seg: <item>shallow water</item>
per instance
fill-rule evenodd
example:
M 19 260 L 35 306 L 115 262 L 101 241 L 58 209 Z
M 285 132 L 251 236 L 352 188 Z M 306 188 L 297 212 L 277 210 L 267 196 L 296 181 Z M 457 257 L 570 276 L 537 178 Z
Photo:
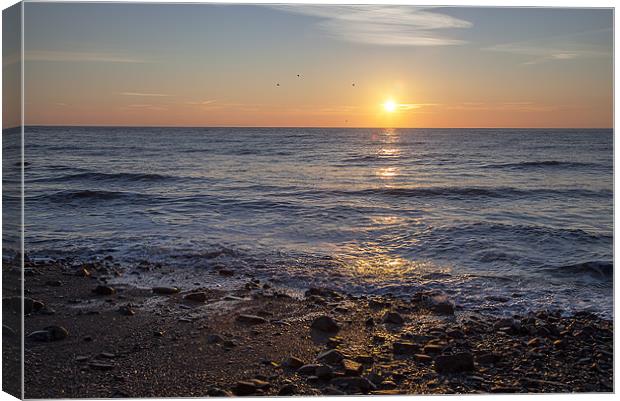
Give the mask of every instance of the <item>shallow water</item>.
M 544 307 L 558 307 L 564 310 L 587 309 L 610 316 L 612 311 L 613 175 L 613 134 L 611 130 L 373 129 L 242 128 L 102 128 L 30 127 L 26 129 L 26 244 L 31 254 L 45 256 L 68 254 L 81 258 L 109 254 L 128 263 L 142 259 L 161 260 L 179 269 L 225 263 L 295 288 L 320 283 L 360 293 L 388 293 L 407 296 L 422 288 L 439 288 L 449 293 L 462 307 L 502 314 Z M 213 251 L 226 251 L 215 259 Z

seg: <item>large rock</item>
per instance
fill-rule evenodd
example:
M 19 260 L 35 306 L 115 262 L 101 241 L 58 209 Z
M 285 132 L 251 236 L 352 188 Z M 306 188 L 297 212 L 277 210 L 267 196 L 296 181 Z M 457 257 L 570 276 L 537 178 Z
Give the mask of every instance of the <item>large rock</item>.
M 156 287 L 152 288 L 152 293 L 163 295 L 170 295 L 178 293 L 180 291 L 179 288 L 175 287 Z
M 335 378 L 330 381 L 330 385 L 331 384 L 345 390 L 346 393 L 353 393 L 360 392 L 365 394 L 371 391 L 376 389 L 376 386 L 367 379 L 363 377 L 338 377 L 340 378 Z
M 206 292 L 194 292 L 186 295 L 185 295 L 184 299 L 191 301 L 198 302 L 204 302 L 207 300 L 207 296 Z
M 247 381 L 238 381 L 233 389 L 234 393 L 239 396 L 244 396 L 251 395 L 255 393 L 257 389 L 257 387 L 254 383 Z
M 293 356 L 291 356 L 283 361 L 282 365 L 289 368 L 294 370 L 298 369 L 303 366 L 304 366 L 304 362 L 300 359 Z
M 316 364 L 309 364 L 301 366 L 297 371 L 297 374 L 305 376 L 314 376 L 317 368 L 322 365 Z
M 468 352 L 462 352 L 457 354 L 447 355 L 440 355 L 436 357 L 435 362 L 435 370 L 441 373 L 453 373 L 458 372 L 471 371 L 475 369 L 474 364 L 474 358 L 472 354 Z
M 385 323 L 389 323 L 399 325 L 403 325 L 404 321 L 403 317 L 398 313 L 393 311 L 390 311 L 386 312 L 383 318 L 383 322 Z
M 342 367 L 343 365 L 345 375 L 350 376 L 357 376 L 361 374 L 363 370 L 363 366 L 359 363 L 348 359 L 344 359 L 341 361 Z
M 53 325 L 44 328 L 43 330 L 36 331 L 29 334 L 28 338 L 34 341 L 44 342 L 57 341 L 63 340 L 68 337 L 69 333 L 64 327 L 60 326 Z
M 420 345 L 409 342 L 394 342 L 393 345 L 393 353 L 399 355 L 413 355 L 419 352 L 420 350 Z
M 98 295 L 109 296 L 107 295 L 112 295 L 116 293 L 116 290 L 109 286 L 99 285 L 95 288 L 94 288 L 92 292 Z
M 433 290 L 431 291 L 419 292 L 413 297 L 413 301 L 422 303 L 426 307 L 431 310 L 439 314 L 446 315 L 453 315 L 455 310 L 455 305 L 453 301 L 443 292 L 438 290 Z
M 339 325 L 334 319 L 326 315 L 324 315 L 317 318 L 312 322 L 311 327 L 312 329 L 317 330 L 324 332 L 331 333 L 337 333 L 340 329 Z
M 341 363 L 341 361 L 346 358 L 345 357 L 342 353 L 334 349 L 333 349 L 326 351 L 318 355 L 317 358 L 320 362 L 332 365 L 336 365 Z

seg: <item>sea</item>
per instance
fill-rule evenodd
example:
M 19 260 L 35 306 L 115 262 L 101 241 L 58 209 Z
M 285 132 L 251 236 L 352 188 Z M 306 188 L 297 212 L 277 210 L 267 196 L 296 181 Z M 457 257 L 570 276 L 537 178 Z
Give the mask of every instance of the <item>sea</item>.
M 121 265 L 132 266 L 143 260 L 160 263 L 206 286 L 214 269 L 229 266 L 239 275 L 256 277 L 295 291 L 319 285 L 360 295 L 386 294 L 407 299 L 420 290 L 441 290 L 453 299 L 461 310 L 504 315 L 543 309 L 558 309 L 565 313 L 586 310 L 611 318 L 613 311 L 613 131 L 609 129 L 412 129 L 90 127 L 32 127 L 25 127 L 25 247 L 30 257 L 59 257 L 87 260 L 112 255 Z

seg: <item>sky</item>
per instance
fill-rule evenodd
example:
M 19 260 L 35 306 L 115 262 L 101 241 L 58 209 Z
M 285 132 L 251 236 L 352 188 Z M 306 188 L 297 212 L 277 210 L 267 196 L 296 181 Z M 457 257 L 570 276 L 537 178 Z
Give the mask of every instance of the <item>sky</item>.
M 94 4 L 26 3 L 24 14 L 25 124 L 31 125 L 236 126 L 427 127 L 611 127 L 613 123 L 613 13 L 611 9 L 479 8 L 424 8 L 409 6 L 384 6 L 159 4 Z

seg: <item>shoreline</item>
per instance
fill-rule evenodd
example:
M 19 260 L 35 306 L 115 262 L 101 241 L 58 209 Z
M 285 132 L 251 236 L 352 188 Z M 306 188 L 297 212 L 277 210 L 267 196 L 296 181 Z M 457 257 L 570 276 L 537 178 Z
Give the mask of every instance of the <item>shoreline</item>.
M 111 283 L 122 274 L 131 274 L 115 265 L 111 257 L 77 266 L 59 261 L 27 262 L 25 273 L 26 278 L 25 357 L 27 398 L 143 397 L 257 395 L 505 393 L 516 392 L 613 392 L 613 322 L 582 311 L 565 318 L 556 312 L 541 311 L 511 318 L 487 317 L 454 309 L 452 302 L 434 294 L 419 294 L 410 300 L 378 296 L 368 297 L 343 294 L 323 288 L 308 289 L 303 297 L 292 297 L 264 281 L 223 270 L 214 273 L 221 279 L 235 281 L 232 289 L 207 288 L 199 282 L 175 291 L 170 287 L 147 289 Z M 5 290 L 3 305 L 6 324 L 17 320 L 11 300 L 18 295 Z M 147 263 L 137 267 L 147 274 L 161 270 L 160 266 Z

